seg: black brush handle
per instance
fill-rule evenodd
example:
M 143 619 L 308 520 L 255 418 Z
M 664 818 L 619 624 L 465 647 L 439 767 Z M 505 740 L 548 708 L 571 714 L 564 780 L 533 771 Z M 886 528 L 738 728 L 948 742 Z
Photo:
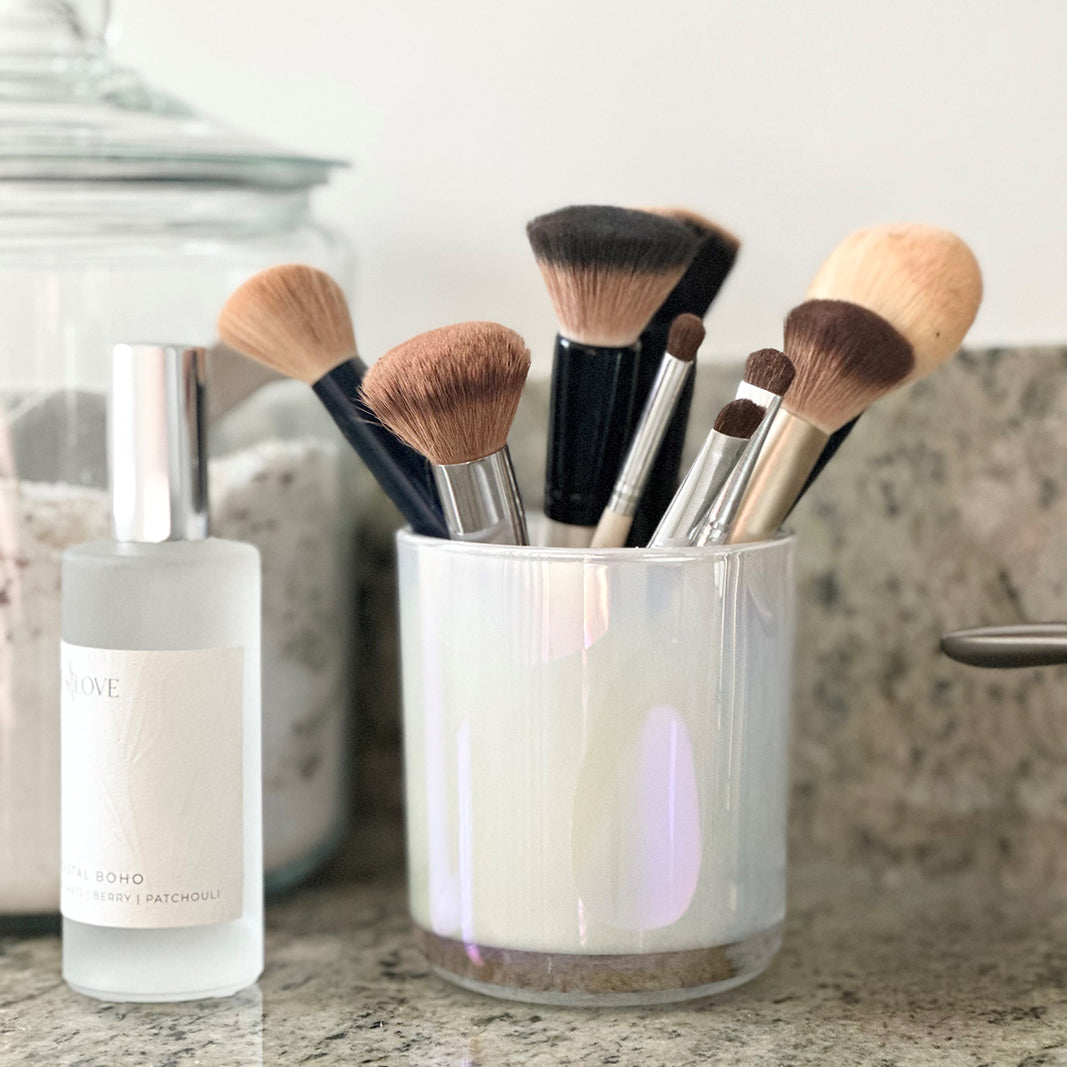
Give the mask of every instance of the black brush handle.
M 807 491 L 821 472 L 834 456 L 853 428 L 860 417 L 856 416 L 853 420 L 843 425 L 831 435 L 803 487 L 788 515 Z
M 314 390 L 343 434 L 416 533 L 443 538 L 450 537 L 427 459 L 404 443 L 380 423 L 360 399 L 359 390 L 367 369 L 361 360 L 355 359 L 339 365 L 312 385 Z
M 544 507 L 547 518 L 570 525 L 595 527 L 609 499 L 629 443 L 639 345 L 621 348 L 589 346 L 557 336 L 551 381 Z
M 695 383 L 695 374 L 690 372 L 664 436 L 636 511 L 626 545 L 632 547 L 647 545 L 679 486 L 681 463 Z M 672 319 L 652 321 L 641 336 L 634 404 L 634 411 L 637 415 L 642 411 L 655 379 L 667 345 Z

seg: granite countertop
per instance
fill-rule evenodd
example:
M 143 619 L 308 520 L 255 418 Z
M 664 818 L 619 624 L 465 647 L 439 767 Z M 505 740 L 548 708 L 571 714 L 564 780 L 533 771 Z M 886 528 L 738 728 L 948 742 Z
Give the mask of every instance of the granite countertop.
M 170 1006 L 101 1004 L 68 991 L 59 976 L 60 947 L 58 937 L 0 938 L 0 1065 L 67 1067 L 297 1064 L 436 1065 L 463 1067 L 621 1064 L 645 1067 L 715 1064 L 835 1065 L 1008 1064 L 1029 1067 L 1067 1063 L 1067 909 L 1049 887 L 1007 891 L 973 872 L 932 879 L 916 870 L 894 867 L 875 873 L 839 861 L 805 862 L 792 872 L 790 914 L 782 953 L 762 977 L 720 997 L 667 1009 L 565 1010 L 493 1000 L 453 988 L 430 973 L 409 936 L 402 873 L 357 839 L 321 878 L 268 908 L 267 969 L 258 985 L 231 999 Z

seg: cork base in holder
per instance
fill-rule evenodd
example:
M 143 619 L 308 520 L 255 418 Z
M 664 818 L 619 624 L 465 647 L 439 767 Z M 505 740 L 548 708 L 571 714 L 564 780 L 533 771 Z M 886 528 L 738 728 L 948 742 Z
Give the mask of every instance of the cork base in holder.
M 499 998 L 556 1005 L 593 1006 L 659 1004 L 698 998 L 719 993 L 744 983 L 763 971 L 781 946 L 781 924 L 732 944 L 698 949 L 659 953 L 608 955 L 553 953 L 514 950 L 463 942 L 441 937 L 415 925 L 415 940 L 435 971 L 442 977 L 465 988 Z

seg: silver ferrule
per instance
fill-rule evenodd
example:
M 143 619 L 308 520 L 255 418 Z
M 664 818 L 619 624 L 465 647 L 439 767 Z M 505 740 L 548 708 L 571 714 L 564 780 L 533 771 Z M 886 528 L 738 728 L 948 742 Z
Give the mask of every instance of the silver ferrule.
M 649 542 L 650 546 L 688 546 L 696 534 L 707 511 L 739 457 L 747 439 L 728 436 L 712 429 L 681 486 L 676 493 Z
M 526 545 L 528 541 L 525 517 L 509 451 L 505 448 L 485 458 L 465 463 L 433 466 L 434 479 L 440 496 L 445 519 L 452 539 L 488 543 Z
M 781 405 L 782 397 L 771 393 L 772 400 L 767 404 L 763 419 L 746 444 L 739 459 L 729 474 L 721 489 L 714 499 L 691 544 L 699 546 L 714 545 L 726 543 L 732 526 L 740 507 L 762 450 L 769 435 L 772 423 Z
M 616 480 L 608 506 L 609 510 L 623 516 L 632 516 L 635 512 L 684 386 L 693 365 L 692 361 L 681 361 L 668 353 L 662 358 L 621 470 Z
M 155 542 L 200 539 L 208 536 L 208 518 L 205 386 L 205 350 L 181 345 L 121 344 L 114 347 L 111 401 L 109 416 L 109 451 L 114 536 L 119 541 Z
M 775 397 L 781 398 L 778 394 L 766 389 L 757 386 L 742 379 L 736 390 L 735 399 L 747 399 L 764 407 L 768 406 Z

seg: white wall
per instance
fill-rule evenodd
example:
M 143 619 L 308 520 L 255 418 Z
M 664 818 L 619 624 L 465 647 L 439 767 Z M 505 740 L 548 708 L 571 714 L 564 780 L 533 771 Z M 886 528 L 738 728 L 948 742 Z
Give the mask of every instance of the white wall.
M 495 318 L 523 332 L 545 369 L 555 324 L 522 227 L 533 214 L 573 202 L 684 203 L 723 222 L 744 240 L 741 259 L 709 318 L 711 350 L 736 355 L 780 340 L 780 322 L 825 254 L 848 230 L 874 222 L 916 218 L 955 229 L 970 242 L 984 268 L 987 295 L 971 343 L 1067 342 L 1067 3 L 1062 0 L 805 0 L 663 0 L 653 5 L 614 0 L 445 0 L 416 3 L 399 0 L 116 0 L 122 32 L 116 55 L 159 85 L 241 127 L 294 148 L 351 158 L 356 166 L 320 195 L 318 213 L 349 232 L 360 256 L 355 311 L 361 350 L 370 358 L 415 332 L 462 319 Z

